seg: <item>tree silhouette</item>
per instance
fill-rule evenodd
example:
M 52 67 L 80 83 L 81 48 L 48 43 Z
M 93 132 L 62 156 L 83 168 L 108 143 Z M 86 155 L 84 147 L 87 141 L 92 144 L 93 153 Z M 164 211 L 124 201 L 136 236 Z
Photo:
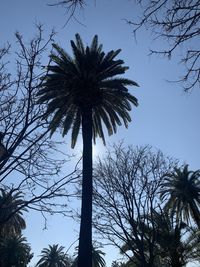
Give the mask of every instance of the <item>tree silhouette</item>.
M 62 48 L 55 44 L 53 45 L 56 52 L 51 54 L 51 60 L 54 64 L 47 67 L 48 73 L 44 79 L 44 82 L 38 94 L 39 98 L 38 103 L 47 103 L 47 108 L 45 118 L 51 117 L 50 127 L 52 135 L 58 127 L 61 127 L 63 136 L 71 129 L 72 133 L 71 138 L 72 149 L 75 146 L 80 129 L 82 126 L 83 150 L 83 163 L 82 196 L 81 219 L 78 260 L 78 266 L 81 267 L 87 266 L 92 267 L 92 192 L 93 188 L 92 183 L 92 140 L 99 136 L 105 144 L 105 140 L 102 123 L 106 126 L 109 136 L 117 131 L 117 125 L 121 125 L 122 121 L 127 128 L 131 119 L 129 113 L 131 109 L 131 104 L 137 106 L 137 99 L 128 92 L 127 86 L 137 86 L 137 83 L 131 80 L 119 77 L 120 74 L 124 74 L 128 67 L 123 66 L 124 61 L 115 59 L 121 50 L 111 51 L 106 54 L 102 50 L 102 45 L 99 45 L 97 35 L 93 39 L 91 45 L 85 48 L 79 34 L 76 34 L 76 41 L 71 41 L 73 53 L 73 58 L 66 53 Z
M 153 266 L 155 259 L 156 242 L 155 237 L 155 232 L 150 234 L 142 225 L 152 225 L 153 210 L 158 208 L 159 198 L 160 184 L 166 171 L 171 171 L 176 164 L 176 161 L 163 155 L 161 151 L 155 151 L 149 146 L 138 147 L 134 148 L 131 146 L 126 147 L 121 143 L 113 146 L 108 152 L 103 159 L 100 159 L 95 166 L 94 173 L 94 217 L 93 224 L 98 233 L 98 238 L 109 241 L 109 243 L 120 249 L 125 242 L 129 248 L 128 254 L 124 249 L 123 251 L 130 260 L 132 264 L 136 262 L 142 264 L 137 266 Z
M 0 240 L 0 256 L 1 254 L 0 261 L 0 266 L 3 267 L 14 267 L 12 266 L 19 267 L 26 267 L 29 262 L 33 256 L 34 255 L 30 253 L 31 249 L 25 238 L 20 235 L 18 236 L 12 236 L 1 239 Z
M 4 237 L 13 236 L 19 235 L 24 228 L 25 230 L 26 224 L 24 218 L 22 217 L 23 213 L 23 211 L 27 211 L 26 210 L 25 208 L 21 209 L 21 204 L 22 206 L 24 202 L 23 195 L 21 192 L 13 190 L 0 189 L 0 237 Z
M 66 253 L 64 253 L 63 249 L 65 248 L 62 246 L 58 246 L 58 244 L 54 245 L 49 245 L 49 247 L 42 250 L 40 257 L 41 257 L 39 261 L 37 262 L 36 266 L 39 267 L 69 267 L 70 265 L 69 259 Z
M 0 120 L 0 188 L 8 187 L 6 189 L 26 193 L 23 195 L 24 201 L 17 206 L 23 210 L 24 205 L 31 208 L 44 213 L 49 212 L 66 212 L 66 206 L 61 204 L 60 198 L 64 196 L 70 196 L 72 192 L 67 191 L 67 185 L 76 179 L 77 175 L 76 170 L 63 176 L 59 175 L 66 166 L 66 164 L 69 160 L 69 156 L 62 148 L 65 142 L 55 139 L 49 139 L 48 121 L 42 119 L 44 110 L 44 106 L 36 104 L 38 87 L 43 83 L 40 78 L 44 76 L 47 71 L 43 66 L 45 61 L 47 51 L 51 50 L 50 44 L 53 40 L 54 32 L 50 32 L 49 37 L 44 38 L 44 28 L 40 25 L 36 25 L 35 32 L 28 43 L 18 31 L 15 35 L 16 50 L 12 51 L 10 43 L 0 50 L 0 111 L 1 115 Z M 54 200 L 59 198 L 59 202 Z
M 173 172 L 165 175 L 164 180 L 161 187 L 161 199 L 168 198 L 165 207 L 170 212 L 172 216 L 176 214 L 177 220 L 182 221 L 189 222 L 191 217 L 197 225 L 200 230 L 200 170 L 194 171 L 188 171 L 188 165 L 186 165 L 182 168 L 175 168 Z
M 105 253 L 101 250 L 98 248 L 94 247 L 94 244 L 92 247 L 92 267 L 105 267 L 106 265 L 106 261 L 105 263 L 104 257 Z M 77 267 L 78 261 L 78 255 L 73 262 L 72 266 L 70 267 Z

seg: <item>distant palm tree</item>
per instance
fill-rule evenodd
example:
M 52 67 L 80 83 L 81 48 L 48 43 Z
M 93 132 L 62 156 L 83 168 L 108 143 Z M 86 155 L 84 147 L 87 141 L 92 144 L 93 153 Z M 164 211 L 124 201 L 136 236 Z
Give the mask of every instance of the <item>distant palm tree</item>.
M 49 248 L 44 248 L 42 251 L 40 256 L 41 256 L 40 260 L 37 262 L 36 266 L 39 267 L 66 267 L 70 266 L 70 262 L 68 257 L 66 253 L 63 251 L 64 247 L 62 246 L 58 246 L 58 244 L 54 245 L 49 245 Z
M 161 199 L 163 200 L 167 198 L 167 200 L 165 208 L 169 211 L 172 216 L 176 214 L 177 220 L 184 221 L 188 223 L 191 217 L 192 217 L 194 221 L 197 225 L 200 230 L 200 170 L 194 171 L 188 171 L 188 165 L 186 165 L 182 168 L 175 168 L 173 173 L 168 174 L 164 177 L 164 181 L 161 186 Z
M 1 238 L 0 241 L 0 266 L 3 267 L 26 267 L 27 265 L 30 261 L 33 256 L 34 255 L 30 253 L 31 249 L 25 238 L 20 235 L 21 236 L 10 236 L 6 238 Z
M 126 127 L 131 120 L 129 113 L 131 109 L 131 104 L 137 106 L 138 103 L 136 98 L 128 92 L 127 86 L 137 86 L 137 83 L 131 80 L 119 77 L 117 76 L 123 74 L 129 68 L 123 65 L 124 61 L 115 59 L 121 50 L 111 51 L 106 54 L 102 51 L 102 45 L 98 45 L 98 36 L 94 37 L 91 45 L 85 48 L 79 34 L 76 34 L 76 41 L 71 41 L 71 45 L 73 50 L 73 58 L 68 55 L 62 48 L 55 44 L 53 46 L 58 54 L 51 54 L 51 61 L 56 64 L 47 67 L 48 73 L 44 79 L 43 85 L 38 94 L 39 98 L 38 103 L 47 103 L 46 118 L 50 117 L 50 123 L 51 135 L 59 127 L 63 128 L 62 135 L 66 135 L 69 130 L 72 129 L 71 142 L 72 147 L 75 146 L 80 130 L 82 127 L 83 149 L 83 163 L 82 196 L 81 220 L 79 244 L 78 263 L 78 267 L 92 267 L 92 165 L 92 138 L 95 142 L 96 137 L 99 136 L 105 144 L 105 139 L 103 131 L 103 123 L 107 129 L 109 136 L 117 131 L 117 125 L 121 125 L 122 121 Z
M 24 202 L 22 193 L 20 192 L 16 192 L 12 189 L 8 190 L 1 188 L 0 191 L 0 237 L 10 236 L 17 235 L 21 234 L 21 231 L 26 228 L 26 224 L 25 221 L 22 216 L 23 215 L 23 211 L 27 211 L 24 207 L 23 209 L 19 208 Z
M 95 248 L 93 245 L 92 247 L 92 267 L 105 267 L 106 265 L 106 261 L 105 263 L 104 257 L 105 253 L 100 250 L 101 249 Z M 72 265 L 72 267 L 77 267 L 78 257 L 76 257 Z

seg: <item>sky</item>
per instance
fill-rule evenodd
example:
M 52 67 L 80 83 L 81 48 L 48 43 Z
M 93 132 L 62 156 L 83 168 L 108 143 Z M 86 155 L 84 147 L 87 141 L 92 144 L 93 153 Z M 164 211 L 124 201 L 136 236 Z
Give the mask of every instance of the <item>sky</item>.
M 108 143 L 117 142 L 122 139 L 126 144 L 139 145 L 149 144 L 160 149 L 167 155 L 175 157 L 183 163 L 187 162 L 192 170 L 199 169 L 199 153 L 200 141 L 199 136 L 200 128 L 198 116 L 200 109 L 199 101 L 200 97 L 200 91 L 197 87 L 191 94 L 185 94 L 180 84 L 169 82 L 176 80 L 181 76 L 183 69 L 178 61 L 181 50 L 177 52 L 171 60 L 156 56 L 149 56 L 149 49 L 155 45 L 150 31 L 141 30 L 135 40 L 131 27 L 124 21 L 137 18 L 139 14 L 139 10 L 134 1 L 129 0 L 115 0 L 87 1 L 85 8 L 76 13 L 77 20 L 72 19 L 65 25 L 68 15 L 65 9 L 57 7 L 50 7 L 46 5 L 57 2 L 52 0 L 0 0 L 0 27 L 1 47 L 8 41 L 15 47 L 14 33 L 17 31 L 21 32 L 25 40 L 29 41 L 34 34 L 36 23 L 42 23 L 46 35 L 53 27 L 57 33 L 56 38 L 57 43 L 71 53 L 70 40 L 74 38 L 75 34 L 79 33 L 86 44 L 90 44 L 94 35 L 98 33 L 99 41 L 103 46 L 105 51 L 121 48 L 122 50 L 119 56 L 129 68 L 126 77 L 136 81 L 141 87 L 130 88 L 130 92 L 138 98 L 139 107 L 133 109 L 131 113 L 132 121 L 128 129 L 120 127 L 116 135 L 109 137 Z M 49 230 L 44 230 L 44 221 L 40 214 L 32 212 L 26 215 L 27 225 L 26 236 L 33 249 L 35 256 L 31 263 L 32 267 L 36 261 L 41 250 L 49 244 L 57 243 L 69 248 L 71 243 L 77 239 L 79 226 L 67 217 L 55 216 L 49 216 L 47 224 Z M 118 256 L 113 248 L 105 248 L 107 265 L 109 267 Z M 95 152 L 96 155 L 104 153 L 103 143 L 98 142 Z M 163 47 L 163 40 L 157 40 L 156 47 Z M 74 245 L 69 251 L 73 255 Z M 79 144 L 81 152 L 81 139 Z M 69 145 L 66 149 L 71 149 Z

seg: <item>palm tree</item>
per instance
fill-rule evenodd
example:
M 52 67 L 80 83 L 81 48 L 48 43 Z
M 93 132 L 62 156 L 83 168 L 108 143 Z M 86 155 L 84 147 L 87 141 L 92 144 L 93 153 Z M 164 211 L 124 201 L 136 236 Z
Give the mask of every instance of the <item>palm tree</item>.
M 153 216 L 153 220 L 152 224 L 154 225 L 154 231 L 156 231 L 157 258 L 161 264 L 156 264 L 156 266 L 185 267 L 189 262 L 200 261 L 200 232 L 198 229 L 189 227 L 183 222 L 178 221 L 178 222 L 165 211 L 160 213 L 154 211 Z
M 99 249 L 94 247 L 93 245 L 92 247 L 92 267 L 105 267 L 106 265 L 106 263 L 103 257 L 104 257 L 105 253 L 103 252 Z M 72 267 L 77 267 L 78 257 L 76 257 L 72 265 Z
M 8 190 L 1 188 L 0 191 L 0 237 L 3 237 L 12 235 L 20 235 L 22 230 L 26 228 L 26 224 L 25 221 L 22 216 L 23 215 L 23 211 L 27 211 L 24 207 L 22 210 L 21 206 L 23 205 L 24 201 L 22 197 L 22 193 L 18 191 L 16 192 L 15 193 L 14 189 Z
M 34 255 L 30 253 L 31 249 L 25 238 L 20 235 L 18 236 L 10 236 L 6 238 L 1 238 L 0 241 L 0 256 L 1 254 L 0 261 L 0 266 L 3 267 L 14 267 L 12 266 L 19 267 L 26 267 L 27 265 L 30 261 L 33 256 Z
M 188 165 L 186 165 L 182 168 L 175 168 L 173 173 L 168 174 L 164 177 L 164 181 L 161 186 L 161 199 L 163 200 L 168 197 L 165 207 L 170 213 L 172 216 L 175 214 L 178 220 L 182 221 L 189 222 L 191 217 L 197 225 L 200 230 L 200 174 L 200 170 L 194 171 L 188 171 Z
M 142 261 L 138 258 L 129 256 L 129 259 L 126 263 L 125 267 L 142 267 L 147 266 L 156 267 L 160 266 L 165 267 L 182 267 L 186 266 L 186 264 L 195 260 L 199 261 L 199 247 L 198 243 L 199 239 L 190 234 L 188 226 L 184 223 L 177 222 L 165 211 L 160 210 L 160 212 L 155 211 L 157 210 L 152 210 L 152 212 L 148 217 L 148 223 L 141 222 L 139 227 L 145 232 L 145 236 L 148 237 L 143 248 L 146 262 Z M 121 250 L 122 254 L 132 250 L 138 244 L 132 242 L 130 243 L 126 243 L 122 246 Z M 148 258 L 150 257 L 149 250 L 149 246 L 153 247 L 153 261 Z M 153 239 L 152 243 L 148 242 Z
M 91 45 L 85 48 L 79 34 L 76 34 L 76 41 L 71 41 L 73 53 L 73 58 L 68 55 L 62 48 L 55 44 L 53 46 L 58 54 L 51 54 L 51 61 L 56 64 L 47 67 L 48 73 L 44 78 L 43 85 L 38 94 L 39 98 L 38 103 L 47 103 L 47 108 L 45 118 L 50 118 L 50 126 L 52 135 L 58 127 L 61 127 L 63 136 L 71 129 L 72 133 L 71 138 L 72 149 L 75 146 L 80 129 L 82 126 L 83 150 L 83 166 L 82 191 L 81 222 L 79 240 L 78 267 L 92 267 L 92 164 L 92 138 L 95 142 L 96 137 L 99 136 L 105 144 L 105 139 L 103 131 L 103 123 L 107 129 L 109 136 L 117 131 L 117 125 L 121 125 L 122 121 L 126 127 L 131 120 L 129 113 L 131 109 L 131 104 L 137 106 L 137 99 L 128 92 L 127 86 L 137 86 L 137 83 L 131 80 L 119 77 L 117 75 L 124 74 L 128 67 L 123 66 L 124 61 L 115 59 L 121 50 L 111 51 L 106 54 L 102 51 L 102 45 L 98 45 L 98 36 L 94 37 Z
M 37 262 L 36 266 L 39 267 L 66 267 L 70 266 L 70 262 L 68 257 L 66 253 L 63 252 L 64 247 L 62 246 L 58 246 L 58 244 L 54 245 L 49 245 L 49 248 L 44 248 L 42 251 L 40 256 L 41 256 L 40 260 Z
M 156 255 L 155 261 L 160 262 L 161 266 L 182 267 L 186 265 L 188 258 L 189 257 L 185 257 L 186 251 L 185 245 L 183 241 L 184 230 L 188 227 L 184 222 L 177 223 L 166 211 L 159 213 L 154 210 L 152 218 L 152 225 L 153 225 L 152 229 L 155 233 L 156 249 L 157 254 Z

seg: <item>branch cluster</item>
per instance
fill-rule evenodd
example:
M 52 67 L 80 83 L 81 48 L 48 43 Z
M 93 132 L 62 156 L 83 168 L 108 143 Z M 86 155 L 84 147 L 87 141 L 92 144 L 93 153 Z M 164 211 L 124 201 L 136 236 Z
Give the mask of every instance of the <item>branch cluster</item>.
M 66 204 L 58 204 L 62 202 L 57 201 L 58 205 L 53 202 L 53 199 L 63 196 L 70 197 L 73 193 L 72 188 L 68 191 L 65 185 L 71 185 L 77 178 L 76 167 L 63 176 L 67 163 L 71 161 L 71 156 L 64 152 L 65 142 L 57 140 L 56 136 L 50 139 L 49 134 L 49 125 L 48 121 L 44 119 L 45 105 L 37 104 L 37 92 L 47 71 L 44 62 L 48 60 L 46 55 L 51 48 L 51 44 L 55 35 L 53 31 L 50 33 L 49 37 L 44 39 L 43 29 L 41 25 L 37 25 L 37 30 L 36 34 L 27 45 L 21 34 L 16 32 L 16 38 L 18 45 L 18 50 L 15 54 L 15 64 L 7 59 L 11 55 L 13 60 L 13 54 L 9 44 L 4 48 L 0 50 L 0 111 L 1 115 L 0 120 L 0 187 L 9 190 L 19 191 L 25 193 L 25 198 L 23 203 L 17 207 L 22 210 L 24 206 L 44 212 L 50 212 L 54 211 L 61 212 L 66 208 Z M 16 69 L 11 74 L 8 69 Z
M 195 87 L 200 85 L 200 52 L 199 48 L 200 24 L 200 2 L 197 0 L 183 0 L 179 1 L 173 0 L 159 0 L 153 1 L 140 0 L 136 1 L 142 6 L 142 17 L 137 22 L 133 21 L 128 21 L 129 24 L 132 25 L 135 33 L 144 25 L 147 29 L 151 28 L 156 37 L 161 38 L 167 41 L 168 45 L 166 49 L 150 51 L 153 53 L 163 54 L 170 58 L 175 50 L 181 47 L 182 55 L 181 62 L 185 67 L 185 74 L 179 81 L 183 82 L 184 84 L 185 91 L 188 91 Z
M 131 146 L 125 149 L 121 144 L 114 147 L 113 151 L 108 152 L 104 160 L 99 161 L 95 169 L 95 176 L 94 181 L 95 185 L 94 200 L 94 227 L 102 238 L 106 238 L 110 243 L 115 245 L 122 251 L 124 243 L 130 248 L 138 262 L 142 262 L 148 266 L 153 262 L 155 250 L 155 233 L 149 234 L 149 231 L 144 231 L 148 228 L 154 227 L 152 223 L 153 213 L 154 210 L 160 209 L 158 195 L 159 187 L 165 173 L 173 169 L 177 162 L 165 156 L 158 150 L 155 154 L 150 146 L 139 147 L 134 150 Z M 130 260 L 132 256 L 124 248 L 123 251 Z

